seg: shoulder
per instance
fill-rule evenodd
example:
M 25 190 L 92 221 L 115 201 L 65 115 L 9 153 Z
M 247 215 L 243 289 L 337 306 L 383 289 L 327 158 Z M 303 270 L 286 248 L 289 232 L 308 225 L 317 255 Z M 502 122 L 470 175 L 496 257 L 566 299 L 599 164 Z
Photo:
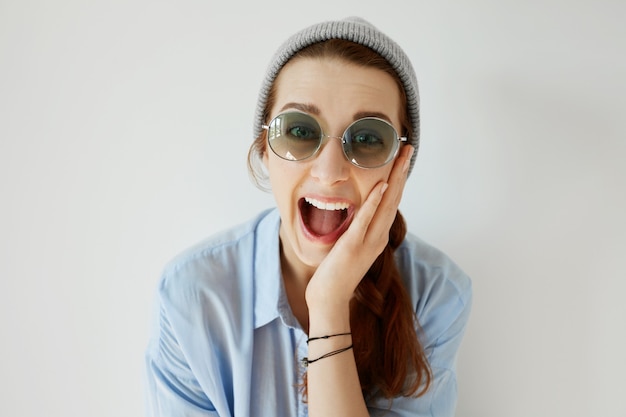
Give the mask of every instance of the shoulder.
M 432 286 L 443 285 L 452 287 L 458 294 L 462 298 L 468 298 L 471 294 L 472 283 L 470 278 L 449 256 L 439 249 L 433 246 L 411 233 L 407 233 L 406 237 L 400 246 L 396 251 L 396 261 L 405 278 L 411 286 L 417 286 L 422 290 Z
M 407 233 L 406 238 L 396 251 L 396 259 L 406 285 L 410 291 L 423 295 L 442 287 L 446 288 L 458 297 L 460 302 L 466 303 L 470 301 L 472 289 L 471 279 L 447 254 L 413 234 Z
M 232 292 L 238 287 L 247 286 L 247 280 L 252 279 L 255 253 L 255 243 L 264 223 L 270 222 L 275 213 L 268 209 L 252 219 L 228 229 L 223 230 L 199 242 L 183 251 L 167 263 L 163 271 L 159 287 L 159 292 L 168 298 L 185 298 L 194 297 L 193 293 L 202 292 Z

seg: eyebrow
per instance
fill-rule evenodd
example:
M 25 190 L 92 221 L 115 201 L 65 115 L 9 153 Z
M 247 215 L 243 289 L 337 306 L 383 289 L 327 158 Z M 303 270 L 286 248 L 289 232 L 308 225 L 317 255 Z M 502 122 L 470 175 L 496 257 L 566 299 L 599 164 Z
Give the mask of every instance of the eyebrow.
M 319 116 L 321 113 L 320 109 L 314 104 L 305 103 L 289 102 L 282 107 L 278 112 L 282 112 L 287 109 L 293 109 L 297 110 L 314 115 Z M 368 117 L 374 117 L 382 119 L 392 124 L 391 120 L 386 114 L 379 112 L 365 111 L 361 111 L 353 114 L 353 120 L 356 120 Z
M 356 120 L 368 117 L 374 117 L 382 119 L 386 121 L 390 124 L 393 124 L 391 120 L 386 114 L 379 112 L 373 112 L 361 111 L 363 112 L 358 112 L 354 114 L 354 120 Z
M 287 109 L 294 109 L 299 110 L 303 112 L 319 116 L 321 113 L 320 109 L 316 106 L 312 104 L 304 103 L 289 102 L 283 106 L 280 110 L 281 112 Z

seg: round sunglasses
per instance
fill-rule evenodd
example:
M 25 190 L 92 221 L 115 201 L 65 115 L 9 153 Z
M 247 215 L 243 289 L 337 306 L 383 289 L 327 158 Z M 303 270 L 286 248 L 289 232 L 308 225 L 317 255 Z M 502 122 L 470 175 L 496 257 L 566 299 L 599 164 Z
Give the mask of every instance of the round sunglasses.
M 271 120 L 269 124 L 261 126 L 268 131 L 268 143 L 273 152 L 282 159 L 293 161 L 300 161 L 314 156 L 320 149 L 325 138 L 341 139 L 343 151 L 348 161 L 361 168 L 374 168 L 382 166 L 392 161 L 398 150 L 400 142 L 407 142 L 407 137 L 400 137 L 395 129 L 388 121 L 375 117 L 368 117 L 357 120 L 348 126 L 341 137 L 331 136 L 324 134 L 317 120 L 309 114 L 295 111 L 280 114 Z

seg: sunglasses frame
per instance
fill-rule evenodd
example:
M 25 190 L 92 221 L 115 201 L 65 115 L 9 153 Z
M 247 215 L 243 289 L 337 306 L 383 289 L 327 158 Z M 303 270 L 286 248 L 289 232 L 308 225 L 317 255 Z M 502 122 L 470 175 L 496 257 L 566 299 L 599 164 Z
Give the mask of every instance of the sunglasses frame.
M 289 111 L 281 113 L 276 116 L 267 124 L 263 124 L 261 127 L 268 132 L 267 139 L 268 145 L 275 155 L 284 160 L 295 162 L 304 161 L 317 155 L 324 143 L 324 138 L 341 140 L 343 154 L 350 163 L 362 169 L 372 169 L 381 167 L 387 164 L 393 160 L 397 154 L 400 148 L 399 143 L 404 142 L 408 142 L 407 136 L 400 136 L 395 128 L 391 123 L 384 119 L 376 117 L 365 117 L 354 121 L 348 125 L 341 136 L 333 136 L 325 134 L 320 124 L 315 117 L 307 113 L 298 111 Z M 348 131 L 357 123 L 365 120 L 374 120 L 382 122 L 390 127 L 396 136 L 395 140 L 397 144 L 394 151 L 384 163 L 374 166 L 367 166 L 361 165 L 355 160 L 350 158 L 347 152 L 346 147 L 347 142 L 346 137 Z M 320 136 L 318 144 L 314 151 L 309 156 L 298 159 L 293 159 L 287 158 L 277 153 L 271 145 L 269 134 L 270 127 L 275 120 L 282 116 L 295 113 L 307 116 L 313 120 L 319 127 Z

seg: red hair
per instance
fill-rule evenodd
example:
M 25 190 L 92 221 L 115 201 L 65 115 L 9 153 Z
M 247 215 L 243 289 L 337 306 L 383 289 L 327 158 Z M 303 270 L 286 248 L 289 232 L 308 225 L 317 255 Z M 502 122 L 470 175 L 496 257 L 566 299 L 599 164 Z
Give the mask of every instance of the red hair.
M 350 306 L 351 328 L 355 359 L 362 390 L 365 396 L 380 395 L 390 399 L 397 396 L 420 396 L 428 390 L 432 379 L 432 373 L 418 335 L 419 324 L 410 298 L 402 282 L 402 278 L 395 262 L 394 253 L 406 236 L 406 224 L 399 210 L 389 231 L 388 244 L 372 265 L 359 284 Z M 305 58 L 337 58 L 360 66 L 376 68 L 391 75 L 397 83 L 403 103 L 406 103 L 406 95 L 397 74 L 386 60 L 367 47 L 345 40 L 332 39 L 324 42 L 314 44 L 298 52 L 292 59 Z M 248 166 L 252 177 L 260 188 L 268 188 L 263 185 L 266 175 L 258 171 L 255 160 L 260 160 L 266 150 L 266 136 L 265 132 L 252 143 L 248 157 Z M 411 137 L 412 131 L 406 104 L 400 118 L 404 135 Z M 272 85 L 264 113 L 266 122 L 275 101 L 275 89 Z M 304 377 L 304 388 L 306 396 L 306 376 Z

